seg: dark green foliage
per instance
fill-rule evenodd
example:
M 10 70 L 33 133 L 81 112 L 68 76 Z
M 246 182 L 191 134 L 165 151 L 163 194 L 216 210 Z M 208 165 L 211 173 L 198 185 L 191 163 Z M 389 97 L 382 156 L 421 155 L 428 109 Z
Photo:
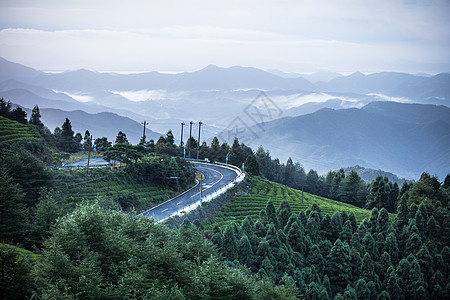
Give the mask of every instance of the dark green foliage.
M 169 130 L 166 135 L 166 137 L 160 137 L 155 145 L 155 152 L 158 154 L 163 155 L 163 154 L 172 156 L 179 155 L 180 155 L 179 150 L 179 149 L 174 143 L 174 138 L 173 134 L 171 130 Z M 191 155 L 192 158 L 195 155 Z M 204 158 L 204 156 L 201 157 Z
M 44 127 L 44 125 L 40 119 L 41 117 L 40 111 L 38 105 L 35 105 L 32 111 L 32 113 L 29 122 L 30 125 L 34 125 L 40 128 Z
M 334 244 L 327 258 L 327 275 L 330 279 L 332 291 L 334 292 L 339 292 L 343 290 L 347 285 L 350 281 L 351 268 L 350 261 L 350 253 L 348 245 L 344 244 L 338 239 Z
M 238 252 L 237 254 L 238 249 L 237 244 L 238 242 L 236 238 L 235 233 L 231 225 L 227 226 L 223 234 L 222 245 L 223 243 L 222 251 L 222 255 L 223 253 L 224 257 L 231 261 L 232 261 L 237 258 Z
M 102 208 L 98 203 L 81 205 L 71 214 L 60 220 L 53 231 L 49 240 L 45 243 L 42 256 L 33 271 L 36 288 L 34 296 L 38 298 L 49 298 L 122 299 L 136 298 L 143 299 L 149 296 L 158 299 L 213 299 L 264 299 L 270 292 L 274 299 L 292 299 L 294 294 L 287 288 L 275 288 L 272 284 L 258 281 L 245 270 L 228 267 L 223 264 L 212 246 L 190 222 L 185 222 L 178 231 L 173 231 L 163 226 L 155 224 L 115 210 Z
M 130 164 L 134 162 L 143 157 L 143 153 L 139 151 L 138 146 L 134 146 L 128 143 L 116 143 L 115 145 L 109 148 L 105 152 L 103 156 L 105 160 L 110 161 L 115 160 L 124 163 Z
M 28 251 L 6 244 L 0 243 L 0 299 L 26 299 L 31 295 L 33 287 L 33 280 L 31 276 L 33 255 Z
M 59 149 L 65 152 L 72 153 L 79 151 L 81 148 L 81 139 L 74 136 L 74 131 L 72 130 L 72 126 L 70 121 L 67 117 L 61 128 L 61 130 L 56 130 L 59 128 L 55 128 L 55 132 L 54 135 Z
M 124 144 L 129 143 L 125 133 L 124 133 L 121 131 L 119 131 L 117 135 L 115 140 L 115 144 Z
M 357 225 L 355 215 L 336 212 L 332 214 L 323 214 L 317 204 L 304 211 L 300 211 L 297 216 L 288 213 L 290 209 L 283 200 L 278 201 L 279 207 L 275 209 L 274 201 L 268 201 L 260 219 L 255 222 L 254 229 L 256 240 L 260 241 L 253 254 L 254 262 L 251 268 L 263 278 L 270 278 L 276 283 L 286 282 L 285 273 L 293 278 L 299 295 L 314 299 L 326 298 L 339 299 L 420 299 L 441 299 L 447 292 L 450 286 L 445 280 L 449 275 L 450 249 L 448 245 L 449 215 L 447 208 L 441 205 L 446 202 L 442 186 L 437 186 L 433 178 L 424 175 L 417 188 L 414 183 L 403 189 L 401 199 L 397 202 L 398 216 L 388 214 L 389 206 L 373 207 L 370 216 Z M 390 199 L 397 198 L 397 187 L 383 178 L 378 178 L 376 185 L 385 187 L 381 189 L 372 189 L 373 200 L 377 198 L 377 193 L 392 191 L 384 194 L 383 198 L 389 203 L 389 194 L 395 195 Z M 413 196 L 419 190 L 435 191 L 435 198 Z M 241 231 L 236 237 L 247 244 L 244 249 L 249 248 Z M 419 199 L 408 206 L 408 201 L 411 197 Z
M 23 111 L 21 107 L 17 107 L 12 111 L 10 115 L 10 119 L 14 120 L 22 124 L 28 124 L 27 117 L 27 115 L 25 111 Z
M 291 209 L 291 208 L 288 201 L 284 200 L 285 201 L 282 201 L 276 212 L 276 214 L 277 224 L 279 229 L 284 229 L 284 228 L 287 224 L 292 214 Z
M 338 188 L 337 195 L 337 199 L 343 202 L 349 203 L 360 207 L 364 206 L 366 199 L 366 185 L 355 170 L 352 170 L 340 183 Z
M 249 155 L 248 155 L 245 161 L 245 170 L 248 174 L 256 176 L 259 176 L 260 174 L 259 165 L 254 155 L 255 154 L 251 154 Z
M 24 239 L 28 221 L 27 214 L 29 211 L 25 202 L 25 196 L 18 184 L 14 182 L 12 177 L 8 175 L 5 169 L 0 168 L 0 240 L 5 241 L 19 243 L 24 242 Z
M 102 152 L 108 150 L 111 146 L 112 148 L 112 143 L 109 141 L 108 141 L 106 137 L 101 137 L 103 138 L 96 138 L 94 142 L 94 143 L 96 146 L 96 150 Z

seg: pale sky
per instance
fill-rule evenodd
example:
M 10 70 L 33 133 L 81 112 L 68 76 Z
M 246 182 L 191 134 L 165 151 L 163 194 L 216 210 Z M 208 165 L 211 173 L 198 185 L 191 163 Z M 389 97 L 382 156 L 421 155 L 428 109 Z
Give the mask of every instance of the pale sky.
M 450 72 L 450 0 L 342 0 L 218 1 L 169 1 L 138 0 L 126 1 L 100 0 L 79 1 L 43 0 L 0 0 L 0 57 L 45 71 L 60 71 L 84 68 L 96 71 L 140 72 L 147 71 L 173 72 L 198 70 L 210 64 L 226 67 L 237 65 L 302 73 L 324 70 L 347 73 L 357 71 L 365 72 L 396 71 L 413 73 L 424 72 L 433 73 Z

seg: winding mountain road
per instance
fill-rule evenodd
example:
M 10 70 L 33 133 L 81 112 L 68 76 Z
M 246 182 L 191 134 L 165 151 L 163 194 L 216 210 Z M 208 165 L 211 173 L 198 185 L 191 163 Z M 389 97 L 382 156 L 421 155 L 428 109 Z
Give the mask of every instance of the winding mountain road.
M 195 169 L 204 175 L 204 179 L 201 184 L 202 186 L 202 199 L 222 188 L 235 180 L 239 175 L 237 171 L 227 167 L 217 165 L 200 163 L 193 163 Z M 199 201 L 201 192 L 199 191 L 200 183 L 197 184 L 197 185 L 182 194 L 140 214 L 140 216 L 152 218 L 156 221 L 161 221 Z

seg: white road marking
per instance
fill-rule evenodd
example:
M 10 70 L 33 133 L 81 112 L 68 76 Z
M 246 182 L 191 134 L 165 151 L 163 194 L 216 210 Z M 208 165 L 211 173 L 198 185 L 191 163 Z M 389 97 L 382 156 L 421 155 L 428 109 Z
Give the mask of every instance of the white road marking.
M 203 167 L 202 165 L 201 169 L 202 168 L 214 171 L 220 174 L 221 177 L 215 182 L 211 184 L 205 186 L 209 186 L 206 188 L 203 189 L 205 190 L 213 186 L 222 180 L 224 176 L 221 172 L 211 168 Z M 198 195 L 199 194 L 201 193 L 199 192 L 197 192 L 197 193 L 191 196 L 190 198 L 194 198 L 193 197 Z

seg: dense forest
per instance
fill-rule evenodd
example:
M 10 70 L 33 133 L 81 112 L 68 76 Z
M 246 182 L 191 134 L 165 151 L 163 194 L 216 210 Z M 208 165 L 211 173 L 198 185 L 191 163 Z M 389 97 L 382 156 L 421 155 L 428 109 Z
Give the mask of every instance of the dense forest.
M 245 265 L 262 278 L 269 278 L 274 282 L 295 288 L 298 296 L 308 299 L 444 299 L 450 296 L 449 270 L 450 256 L 449 240 L 450 218 L 448 211 L 448 201 L 450 193 L 450 185 L 449 176 L 442 185 L 425 173 L 419 181 L 406 190 L 398 205 L 398 213 L 396 217 L 390 216 L 386 209 L 373 208 L 370 216 L 358 225 L 355 219 L 342 212 L 336 212 L 331 216 L 321 214 L 320 208 L 315 205 L 309 209 L 293 215 L 288 202 L 284 201 L 277 209 L 270 200 L 256 221 L 246 217 L 241 224 L 229 223 L 226 227 L 212 229 L 212 240 L 217 246 L 230 265 L 238 266 Z
M 136 216 L 136 211 L 154 203 L 139 200 L 136 196 L 108 192 L 114 182 L 121 189 L 125 183 L 131 189 L 148 185 L 156 191 L 170 190 L 174 195 L 193 185 L 195 175 L 186 161 L 172 156 L 182 156 L 182 148 L 176 145 L 171 130 L 157 141 L 142 139 L 138 145 L 131 145 L 123 132 L 119 132 L 114 144 L 103 137 L 92 142 L 89 132 L 75 134 L 68 119 L 52 133 L 40 120 L 39 109 L 36 105 L 28 121 L 25 112 L 0 99 L 0 264 L 1 268 L 0 299 L 303 299 L 450 299 L 450 215 L 448 209 L 450 194 L 450 174 L 442 182 L 425 172 L 417 182 L 405 183 L 400 187 L 381 175 L 367 185 L 354 170 L 346 175 L 343 169 L 320 176 L 313 169 L 306 173 L 301 164 L 290 159 L 284 164 L 260 147 L 256 152 L 236 139 L 231 146 L 214 138 L 210 145 L 191 139 L 186 143 L 193 152 L 212 161 L 225 161 L 244 168 L 250 177 L 247 188 L 248 194 L 270 180 L 301 190 L 371 210 L 370 217 L 361 221 L 343 211 L 324 213 L 317 204 L 293 214 L 288 200 L 276 206 L 270 199 L 257 218 L 246 218 L 238 224 L 231 219 L 225 224 L 217 225 L 212 222 L 185 222 L 177 230 Z M 94 150 L 107 159 L 122 162 L 121 168 L 112 170 L 53 170 L 45 165 L 63 165 L 73 152 Z M 91 187 L 86 184 L 96 178 L 107 178 L 107 193 L 78 197 L 72 191 Z M 61 188 L 63 182 L 73 186 Z

